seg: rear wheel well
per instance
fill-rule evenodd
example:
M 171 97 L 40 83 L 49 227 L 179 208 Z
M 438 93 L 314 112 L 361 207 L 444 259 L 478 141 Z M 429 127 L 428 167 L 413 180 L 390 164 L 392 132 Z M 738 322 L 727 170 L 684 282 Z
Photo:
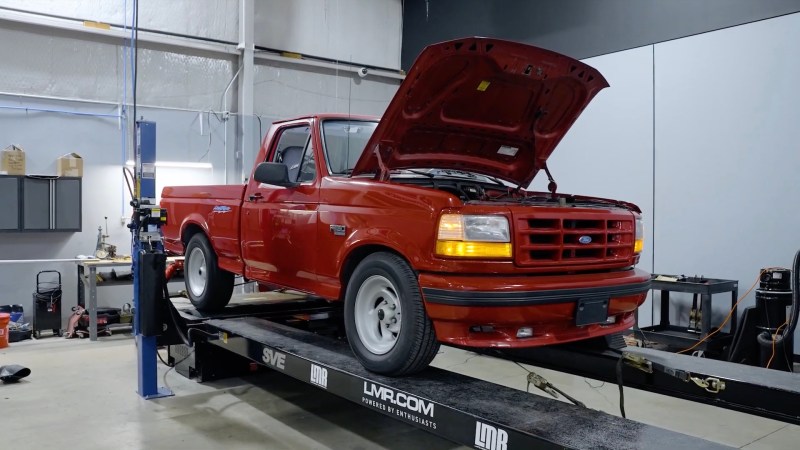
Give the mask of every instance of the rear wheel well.
M 183 242 L 184 252 L 189 241 L 195 234 L 200 233 L 204 233 L 203 228 L 196 224 L 188 224 L 183 231 L 181 238 L 182 244 Z
M 340 295 L 341 299 L 344 299 L 348 282 L 359 263 L 371 254 L 378 252 L 386 252 L 394 254 L 403 259 L 413 268 L 407 258 L 392 248 L 380 245 L 365 245 L 357 248 L 350 252 L 346 259 L 340 274 L 341 291 Z

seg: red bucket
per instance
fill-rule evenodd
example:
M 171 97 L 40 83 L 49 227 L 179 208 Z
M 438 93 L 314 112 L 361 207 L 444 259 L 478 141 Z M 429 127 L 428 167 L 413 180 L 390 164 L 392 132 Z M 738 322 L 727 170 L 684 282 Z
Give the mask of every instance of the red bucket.
M 10 314 L 6 313 L 0 313 L 0 348 L 8 347 L 9 343 L 8 332 L 8 325 L 10 321 Z

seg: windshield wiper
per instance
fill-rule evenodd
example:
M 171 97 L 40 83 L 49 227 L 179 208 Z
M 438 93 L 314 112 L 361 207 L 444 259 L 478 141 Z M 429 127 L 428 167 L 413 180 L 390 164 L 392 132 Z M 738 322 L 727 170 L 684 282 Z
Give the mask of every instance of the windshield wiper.
M 422 170 L 408 169 L 392 169 L 391 172 L 394 173 L 410 173 L 427 177 L 428 178 L 433 178 L 436 176 L 429 172 L 421 171 Z
M 503 187 L 507 188 L 510 186 L 508 186 L 496 177 L 485 175 L 483 175 L 483 176 L 492 181 L 498 185 Z
M 479 177 L 483 177 L 495 184 L 504 188 L 511 188 L 495 177 L 487 175 L 452 169 L 429 169 L 425 170 L 411 169 L 395 169 L 391 172 L 404 172 L 424 176 L 428 178 L 435 178 L 438 176 L 442 176 L 458 178 L 468 178 L 480 182 L 477 178 Z
M 500 186 L 504 187 L 508 187 L 497 178 L 492 176 L 481 174 L 477 174 L 470 172 L 452 169 L 435 169 L 439 171 L 444 172 L 443 174 L 447 176 L 456 176 L 461 175 L 473 179 L 477 178 L 479 176 L 483 177 L 491 181 Z
M 433 178 L 436 176 L 435 175 L 429 172 L 427 172 L 411 169 L 405 169 L 405 171 L 416 174 L 428 177 L 429 178 Z

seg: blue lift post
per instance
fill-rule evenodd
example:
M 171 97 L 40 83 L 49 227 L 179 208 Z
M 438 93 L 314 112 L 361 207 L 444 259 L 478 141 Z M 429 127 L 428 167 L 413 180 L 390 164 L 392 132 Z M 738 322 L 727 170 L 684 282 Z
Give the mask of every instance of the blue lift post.
M 136 170 L 134 199 L 132 203 L 134 207 L 134 218 L 131 228 L 133 236 L 132 243 L 132 264 L 135 314 L 134 321 L 134 331 L 137 348 L 138 382 L 138 394 L 146 400 L 174 395 L 169 389 L 157 385 L 157 337 L 142 335 L 142 319 L 143 309 L 140 304 L 140 287 L 142 286 L 141 253 L 151 251 L 163 251 L 158 225 L 142 219 L 142 211 L 149 210 L 147 216 L 158 213 L 156 202 L 155 168 L 156 154 L 156 126 L 155 122 L 136 121 L 136 135 L 135 158 Z

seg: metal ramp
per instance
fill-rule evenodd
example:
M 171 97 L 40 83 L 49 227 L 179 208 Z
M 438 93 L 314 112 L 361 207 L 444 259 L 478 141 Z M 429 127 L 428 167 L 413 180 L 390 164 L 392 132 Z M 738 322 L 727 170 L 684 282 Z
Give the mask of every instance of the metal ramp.
M 223 319 L 208 319 L 204 321 L 205 330 L 218 335 L 217 339 L 209 339 L 208 343 L 239 355 L 363 406 L 458 443 L 486 450 L 506 450 L 540 448 L 672 449 L 677 448 L 710 449 L 729 448 L 715 443 L 542 397 L 432 367 L 412 377 L 392 378 L 376 375 L 364 369 L 344 342 L 258 318 L 243 317 Z

